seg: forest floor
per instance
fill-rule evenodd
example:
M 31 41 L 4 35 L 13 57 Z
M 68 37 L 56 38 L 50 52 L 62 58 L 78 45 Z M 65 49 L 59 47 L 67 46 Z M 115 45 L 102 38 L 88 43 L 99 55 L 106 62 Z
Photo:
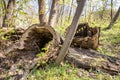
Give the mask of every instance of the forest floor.
M 75 66 L 70 64 L 66 61 L 66 62 L 61 65 L 62 66 L 57 66 L 53 63 L 52 63 L 48 65 L 47 65 L 43 68 L 39 67 L 41 68 L 36 67 L 33 69 L 32 69 L 30 73 L 26 75 L 24 79 L 29 80 L 120 80 L 120 73 L 119 75 L 115 75 L 113 76 L 106 73 L 104 73 L 100 71 L 93 71 L 91 70 L 87 71 L 83 69 L 76 68 Z M 112 29 L 105 31 L 102 29 L 104 28 L 108 25 L 107 24 L 100 26 L 101 28 L 100 44 L 98 50 L 100 52 L 103 54 L 109 55 L 110 56 L 114 56 L 120 58 L 120 23 L 116 23 L 113 27 Z M 14 78 L 10 77 L 12 78 L 7 79 L 9 78 L 4 78 L 4 80 L 12 80 L 16 79 Z M 1 80 L 1 74 L 0 76 L 0 80 Z M 6 38 L 2 38 L 3 40 Z M 1 32 L 0 34 L 2 34 Z M 14 31 L 13 32 L 14 34 Z
M 53 65 L 55 64 L 48 65 L 43 69 L 39 68 L 41 69 L 34 69 L 28 76 L 28 80 L 40 80 L 38 79 L 45 80 L 120 80 L 120 74 L 118 75 L 112 76 L 106 73 L 104 73 L 100 71 L 93 71 L 91 70 L 87 71 L 83 69 L 79 69 L 75 67 L 73 66 L 75 65 L 71 65 L 66 61 L 63 65 L 59 66 Z M 112 29 L 108 30 L 107 31 L 103 30 L 108 24 L 105 24 L 101 26 L 100 43 L 98 50 L 101 53 L 106 55 L 113 56 L 120 58 L 120 23 L 116 23 L 113 27 Z

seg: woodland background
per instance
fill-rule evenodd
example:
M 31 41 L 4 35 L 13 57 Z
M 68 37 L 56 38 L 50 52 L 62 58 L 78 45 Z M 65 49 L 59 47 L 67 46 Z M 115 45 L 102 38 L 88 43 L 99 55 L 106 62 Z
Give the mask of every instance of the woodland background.
M 59 33 L 63 38 L 65 38 L 66 28 L 71 24 L 75 14 L 78 3 L 79 5 L 79 0 L 0 0 L 0 49 L 5 40 L 6 41 L 10 39 L 11 33 L 15 33 L 15 29 L 16 29 L 20 28 L 25 30 L 27 29 L 33 24 L 39 23 L 43 25 L 47 23 L 55 29 L 55 31 Z M 96 26 L 101 28 L 100 36 L 99 41 L 99 46 L 96 51 L 105 55 L 109 56 L 116 57 L 120 60 L 120 15 L 119 17 L 120 9 L 120 0 L 86 0 L 82 13 L 79 20 L 79 23 L 88 23 L 90 27 L 91 26 L 94 27 Z M 62 65 L 58 66 L 57 65 L 53 63 L 47 64 L 43 67 L 37 66 L 37 69 L 36 66 L 26 75 L 24 79 L 33 80 L 119 80 L 120 78 L 120 74 L 115 75 L 111 75 L 107 73 L 101 72 L 103 71 L 98 71 L 90 69 L 91 70 L 87 70 L 80 68 L 76 68 L 74 64 L 69 64 L 68 61 L 64 61 Z M 17 76 L 10 76 L 10 74 L 2 74 L 1 76 L 0 74 L 0 79 L 11 80 L 15 80 Z M 38 56 L 42 56 L 44 55 L 38 54 L 36 55 Z M 53 12 L 51 12 L 51 9 L 53 9 Z M 1 72 L 2 72 L 1 66 L 0 68 Z M 56 4 L 53 6 L 51 5 Z M 93 64 L 97 64 L 97 61 L 96 63 Z M 82 0 L 80 0 L 81 3 Z M 5 35 L 8 34 L 7 36 Z M 1 53 L 0 56 L 1 58 Z

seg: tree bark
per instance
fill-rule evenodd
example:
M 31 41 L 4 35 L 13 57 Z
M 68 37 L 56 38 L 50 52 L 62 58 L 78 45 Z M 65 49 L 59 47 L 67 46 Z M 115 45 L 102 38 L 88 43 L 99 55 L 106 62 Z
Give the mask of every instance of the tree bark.
M 104 55 L 96 51 L 91 49 L 87 49 L 73 48 L 69 48 L 68 54 L 66 58 L 68 61 L 69 62 L 72 64 L 74 64 L 76 67 L 81 68 L 88 70 L 91 70 L 89 69 L 100 71 L 111 74 L 111 75 L 115 75 L 120 73 L 120 58 L 108 56 L 106 55 Z
M 86 0 L 81 0 L 79 4 L 78 5 L 77 10 L 76 8 L 76 12 L 70 27 L 70 30 L 67 35 L 64 43 L 62 47 L 56 60 L 56 64 L 61 64 L 59 63 L 63 60 L 67 53 L 69 47 L 72 41 L 74 36 L 77 29 L 79 19 L 84 7 Z
M 111 21 L 113 17 L 113 0 L 111 0 L 111 15 L 110 13 L 111 17 Z
M 114 24 L 118 18 L 120 13 L 120 5 L 118 9 L 118 10 L 113 18 L 110 23 L 108 27 L 106 28 L 105 29 L 105 30 L 110 29 L 111 29 Z
M 9 0 L 5 14 L 4 19 L 3 17 L 3 22 L 2 27 L 8 27 L 11 23 L 12 16 L 15 5 L 15 0 Z
M 58 1 L 59 0 L 52 0 L 52 4 L 50 12 L 48 24 L 53 27 L 54 27 L 55 23 L 55 22 L 56 18 L 55 20 L 56 16 L 56 12 L 57 10 L 56 9 Z
M 72 0 L 71 4 L 70 9 L 68 20 L 68 23 L 71 19 L 71 16 L 73 3 L 73 0 Z
M 45 15 L 46 17 L 45 13 L 46 11 L 45 0 L 38 0 L 39 10 L 38 8 L 39 18 L 40 24 L 44 25 L 46 23 L 46 19 Z

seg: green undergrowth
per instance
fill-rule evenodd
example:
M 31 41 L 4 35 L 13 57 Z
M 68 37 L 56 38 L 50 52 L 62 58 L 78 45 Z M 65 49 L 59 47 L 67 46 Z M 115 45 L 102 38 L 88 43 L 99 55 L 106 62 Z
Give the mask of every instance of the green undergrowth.
M 53 63 L 44 67 L 45 68 L 34 69 L 27 77 L 28 80 L 120 80 L 120 76 L 119 75 L 117 76 L 112 76 L 108 74 L 100 72 L 94 71 L 88 71 L 81 69 L 76 68 L 66 62 L 64 65 L 60 66 L 58 66 L 54 64 Z
M 113 27 L 112 29 L 105 31 L 105 30 L 101 30 L 100 39 L 100 45 L 98 50 L 104 54 L 110 55 L 111 56 L 115 56 L 119 55 L 120 51 L 120 23 L 116 23 Z M 105 27 L 106 26 L 102 26 L 102 29 Z
M 50 64 L 45 66 L 42 68 L 35 68 L 26 76 L 27 80 L 120 80 L 120 75 L 112 76 L 106 73 L 96 71 L 92 71 L 92 70 L 87 71 L 83 69 L 77 68 L 67 62 L 65 62 L 65 63 L 59 66 L 58 66 L 53 63 Z M 100 44 L 98 50 L 100 53 L 105 54 L 111 56 L 117 56 L 117 58 L 120 54 L 119 55 L 120 51 L 120 21 L 117 21 L 117 24 L 116 22 L 112 29 L 105 31 L 104 28 L 108 26 L 108 24 L 110 23 L 106 22 L 107 23 L 99 21 L 97 22 L 91 23 L 90 26 L 96 26 L 101 27 L 100 40 Z M 63 35 L 64 35 L 65 29 L 69 26 L 68 23 L 66 23 L 62 26 L 56 27 L 56 30 Z M 44 53 L 36 55 L 39 57 L 40 56 L 45 56 L 43 55 Z M 4 33 L 0 31 L 0 33 L 4 34 Z M 6 39 L 8 38 L 3 38 Z M 64 27 L 65 25 L 66 27 Z
M 10 29 L 10 31 L 8 27 L 8 29 L 6 28 L 4 29 L 0 29 L 0 40 L 6 40 L 10 38 L 11 34 L 14 34 L 15 32 L 15 30 L 14 29 Z M 8 31 L 10 32 L 7 32 Z

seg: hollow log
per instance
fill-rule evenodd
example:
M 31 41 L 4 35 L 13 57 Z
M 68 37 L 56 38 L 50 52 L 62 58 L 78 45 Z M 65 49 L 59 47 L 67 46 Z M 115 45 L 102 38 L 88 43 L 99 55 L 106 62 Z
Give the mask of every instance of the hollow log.
M 5 68 L 7 66 L 12 66 L 12 64 L 19 63 L 21 64 L 21 66 L 28 70 L 28 71 L 34 67 L 39 61 L 43 62 L 44 61 L 48 62 L 50 60 L 54 61 L 55 60 L 56 56 L 56 52 L 57 54 L 59 50 L 59 46 L 61 43 L 59 34 L 51 27 L 49 25 L 45 25 L 36 24 L 32 25 L 24 32 L 22 36 L 18 41 L 13 44 L 9 45 L 6 49 L 7 50 L 4 50 L 7 54 L 7 61 L 11 61 L 10 64 L 11 65 L 7 65 L 3 62 L 5 62 L 5 60 L 0 60 L 1 61 L 0 68 L 4 67 L 3 65 L 5 64 Z M 116 74 L 118 74 L 120 71 L 120 59 L 115 57 L 111 57 L 106 55 L 100 54 L 100 53 L 96 51 L 91 49 L 73 48 L 69 48 L 69 53 L 66 58 L 69 62 L 75 65 L 80 68 L 83 68 L 88 70 L 91 69 L 106 72 L 113 75 Z M 45 52 L 46 55 L 45 56 L 41 58 L 42 57 L 36 57 L 36 54 L 39 52 L 43 51 L 42 48 L 47 48 L 48 46 L 48 51 Z M 9 60 L 8 56 L 9 57 L 11 58 L 11 53 L 14 52 L 12 56 L 14 59 Z M 28 67 L 24 66 L 26 65 L 30 67 Z M 14 63 L 11 62 L 14 61 Z M 17 57 L 17 62 L 16 60 Z M 33 63 L 28 63 L 31 62 Z M 51 43 L 52 41 L 52 45 Z M 5 57 L 2 58 L 5 58 L 6 56 Z M 18 65 L 17 67 L 19 67 Z M 55 55 L 55 58 L 54 57 Z M 28 62 L 25 62 L 26 61 Z
M 20 70 L 24 72 L 22 73 L 29 73 L 30 70 L 36 66 L 36 64 L 44 65 L 48 62 L 52 60 L 53 62 L 54 56 L 55 58 L 58 52 L 57 51 L 59 50 L 59 46 L 61 43 L 60 37 L 59 35 L 51 26 L 47 25 L 34 24 L 32 25 L 26 30 L 25 31 L 20 38 L 20 39 L 9 45 L 5 46 L 4 50 L 1 51 L 1 49 L 0 50 L 0 54 L 2 51 L 2 54 L 4 55 L 0 55 L 0 69 L 2 69 L 6 74 L 10 75 L 12 75 L 11 73 L 12 71 L 13 75 L 17 75 L 13 73 L 16 72 L 19 68 L 20 66 L 22 70 Z M 4 71 L 4 67 L 5 69 L 7 66 L 7 71 Z M 0 43 L 1 44 L 3 44 L 4 43 Z M 14 65 L 15 67 L 13 67 Z M 14 68 L 14 70 L 12 69 Z M 0 74 L 1 76 L 1 72 Z M 9 73 L 10 71 L 10 74 Z M 1 47 L 1 45 L 0 46 Z
M 19 41 L 14 44 L 12 44 L 9 46 L 7 48 L 6 52 L 8 53 L 16 50 L 17 49 L 22 50 L 26 50 L 30 51 L 29 50 L 31 51 L 40 52 L 42 48 L 44 48 L 47 43 L 53 40 L 53 46 L 51 47 L 55 47 L 59 46 L 60 42 L 61 44 L 60 40 L 60 36 L 59 35 L 51 26 L 47 25 L 34 24 L 30 26 L 23 34 Z
M 120 58 L 113 57 L 105 55 L 102 54 L 96 51 L 91 49 L 87 49 L 73 48 L 69 48 L 69 52 L 66 58 L 67 58 L 68 62 L 72 63 L 73 64 L 77 67 L 82 68 L 89 70 L 91 69 L 104 72 L 108 73 L 112 75 L 116 75 L 116 74 L 120 73 Z

